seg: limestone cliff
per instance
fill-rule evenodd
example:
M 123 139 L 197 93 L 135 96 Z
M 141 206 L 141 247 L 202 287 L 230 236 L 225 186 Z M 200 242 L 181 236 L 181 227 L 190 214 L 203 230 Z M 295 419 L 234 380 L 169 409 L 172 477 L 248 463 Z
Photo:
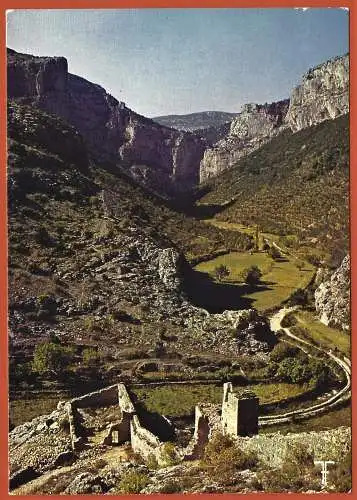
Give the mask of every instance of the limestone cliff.
M 303 77 L 302 83 L 293 90 L 290 99 L 290 105 L 286 118 L 286 122 L 294 132 L 313 125 L 328 119 L 333 119 L 349 111 L 349 54 L 341 57 L 337 57 L 309 70 Z
M 216 176 L 223 171 L 232 166 L 242 157 L 250 153 L 261 146 L 271 138 L 278 134 L 283 128 L 282 123 L 288 110 L 288 100 L 275 103 L 262 105 L 256 104 L 248 104 L 244 106 L 242 111 L 231 123 L 230 129 L 227 136 L 218 142 L 211 148 L 206 150 L 200 166 L 200 182 L 205 182 L 208 178 Z
M 331 275 L 330 279 L 320 284 L 315 293 L 315 305 L 321 321 L 327 325 L 345 330 L 349 330 L 350 326 L 350 257 L 348 254 L 342 262 L 341 266 Z
M 66 59 L 62 57 L 37 57 L 18 53 L 8 48 L 8 97 L 35 106 L 63 118 L 81 133 L 93 158 L 98 161 L 108 161 L 124 165 L 131 176 L 145 185 L 159 191 L 169 193 L 185 190 L 197 184 L 198 180 L 199 164 L 203 154 L 204 142 L 198 137 L 192 134 L 164 127 L 151 120 L 137 114 L 110 95 L 101 87 L 75 75 L 69 73 Z
M 266 105 L 250 104 L 245 106 L 232 122 L 228 135 L 206 150 L 200 165 L 200 182 L 204 182 L 211 177 L 217 176 L 223 171 L 233 166 L 241 157 L 251 153 L 288 127 L 295 132 L 329 119 L 333 119 L 349 112 L 349 56 L 345 55 L 328 61 L 310 70 L 303 76 L 302 83 L 293 90 L 290 99 Z

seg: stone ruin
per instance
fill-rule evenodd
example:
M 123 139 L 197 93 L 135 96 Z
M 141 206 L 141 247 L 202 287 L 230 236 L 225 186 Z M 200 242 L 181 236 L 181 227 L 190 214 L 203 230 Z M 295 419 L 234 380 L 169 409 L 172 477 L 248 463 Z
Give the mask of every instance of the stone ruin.
M 251 391 L 246 390 L 239 393 L 233 391 L 232 382 L 224 383 L 223 390 L 222 415 L 221 418 L 223 433 L 236 437 L 239 436 L 248 436 L 258 434 L 259 401 L 258 397 Z
M 133 452 L 140 455 L 145 459 L 154 458 L 160 466 L 165 462 L 165 447 L 170 440 L 170 432 L 166 432 L 166 440 L 161 428 L 171 429 L 171 437 L 175 435 L 172 424 L 162 415 L 155 425 L 148 425 L 149 421 L 130 396 L 124 384 L 119 383 L 74 399 L 64 404 L 69 418 L 71 441 L 73 450 L 77 451 L 95 444 L 115 446 L 130 442 Z M 186 447 L 174 446 L 174 451 L 178 461 L 185 460 L 195 460 L 201 458 L 205 447 L 214 432 L 222 432 L 236 437 L 256 434 L 258 430 L 258 419 L 259 401 L 255 394 L 246 391 L 241 394 L 236 394 L 233 390 L 231 383 L 225 383 L 223 387 L 223 402 L 221 412 L 217 405 L 204 404 L 197 405 L 195 409 L 195 428 L 193 436 Z

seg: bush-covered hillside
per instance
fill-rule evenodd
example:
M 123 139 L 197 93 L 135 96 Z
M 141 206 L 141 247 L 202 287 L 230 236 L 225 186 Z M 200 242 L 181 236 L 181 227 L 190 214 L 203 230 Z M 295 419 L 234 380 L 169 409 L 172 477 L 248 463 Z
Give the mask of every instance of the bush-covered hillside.
M 286 131 L 258 150 L 237 163 L 235 167 L 225 172 L 206 186 L 208 193 L 198 202 L 213 205 L 231 201 L 216 217 L 221 220 L 249 225 L 258 224 L 263 231 L 281 234 L 296 234 L 302 241 L 307 240 L 332 253 L 345 253 L 348 245 L 349 155 L 349 115 L 294 133 Z
M 188 330 L 173 324 L 184 317 L 183 307 L 174 282 L 171 290 L 159 277 L 155 259 L 167 248 L 179 248 L 190 258 L 198 258 L 225 248 L 245 249 L 251 247 L 251 238 L 247 235 L 211 227 L 171 208 L 167 202 L 145 191 L 122 173 L 117 165 L 91 165 L 80 134 L 60 119 L 30 107 L 10 102 L 8 112 L 9 276 L 10 355 L 15 373 L 12 378 L 29 378 L 24 363 L 31 359 L 35 347 L 40 343 L 59 339 L 63 346 L 76 344 L 98 348 L 103 363 L 109 363 L 116 356 L 136 358 L 146 357 L 149 349 L 162 353 L 165 338 L 179 351 L 184 349 L 178 345 L 176 333 L 189 340 Z M 80 351 L 75 351 L 74 358 L 80 356 Z

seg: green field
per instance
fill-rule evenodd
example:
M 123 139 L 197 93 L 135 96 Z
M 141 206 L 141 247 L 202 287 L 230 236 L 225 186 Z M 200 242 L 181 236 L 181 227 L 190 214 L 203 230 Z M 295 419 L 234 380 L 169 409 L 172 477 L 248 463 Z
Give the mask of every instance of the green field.
M 234 223 L 223 221 L 217 219 L 211 218 L 213 219 L 207 219 L 203 221 L 207 223 L 222 229 L 237 231 L 248 234 L 254 236 L 256 229 L 254 226 L 246 226 L 240 223 Z M 279 236 L 271 233 L 263 232 L 258 231 L 261 238 L 263 237 L 275 242 L 278 242 Z
M 182 416 L 192 414 L 197 403 L 208 403 L 221 404 L 223 393 L 222 386 L 210 385 L 201 385 L 174 385 L 152 388 L 148 387 L 135 389 L 135 393 L 149 411 L 157 412 L 169 416 Z M 275 384 L 257 384 L 241 387 L 236 387 L 236 389 L 248 389 L 254 391 L 259 398 L 261 403 L 271 403 L 289 397 L 293 397 L 301 394 L 312 388 L 308 385 L 298 385 L 283 383 L 277 383 Z
M 54 410 L 55 410 L 59 401 L 68 399 L 68 395 L 59 393 L 43 394 L 39 393 L 30 397 L 26 397 L 13 400 L 9 402 L 9 417 L 12 424 L 16 426 L 32 420 L 33 419 L 41 415 L 49 414 Z
M 247 293 L 242 293 L 242 298 L 248 298 L 253 301 L 252 306 L 261 311 L 269 309 L 280 305 L 282 301 L 286 300 L 297 288 L 305 288 L 312 278 L 314 271 L 314 266 L 305 263 L 301 270 L 296 266 L 294 258 L 290 258 L 285 261 L 275 261 L 266 253 L 249 253 L 233 252 L 215 258 L 206 262 L 199 263 L 194 270 L 204 273 L 208 273 L 214 280 L 214 269 L 218 266 L 223 264 L 229 269 L 230 275 L 222 282 L 224 283 L 236 285 L 238 289 L 244 285 L 240 281 L 240 275 L 243 270 L 254 265 L 258 266 L 262 272 L 261 284 L 254 287 Z
M 351 341 L 350 334 L 327 326 L 320 322 L 311 312 L 305 311 L 300 311 L 294 315 L 298 321 L 297 325 L 308 330 L 310 337 L 322 347 L 332 348 L 337 347 L 342 352 L 348 356 L 350 355 Z
M 333 410 L 325 414 L 297 422 L 286 424 L 265 427 L 259 428 L 259 433 L 272 433 L 279 432 L 283 434 L 295 432 L 302 432 L 315 431 L 317 432 L 336 428 L 342 426 L 351 426 L 351 406 L 349 406 Z

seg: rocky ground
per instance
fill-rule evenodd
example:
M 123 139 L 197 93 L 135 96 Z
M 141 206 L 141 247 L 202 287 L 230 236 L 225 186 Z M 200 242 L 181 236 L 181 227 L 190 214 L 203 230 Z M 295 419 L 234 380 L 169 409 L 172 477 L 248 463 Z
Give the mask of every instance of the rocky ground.
M 89 446 L 80 452 L 71 452 L 68 421 L 62 403 L 58 408 L 49 415 L 42 416 L 15 428 L 10 434 L 10 487 L 13 494 L 93 494 L 142 493 L 208 493 L 265 491 L 283 491 L 291 488 L 295 491 L 319 491 L 321 486 L 318 468 L 314 469 L 310 457 L 313 449 L 318 459 L 327 453 L 329 458 L 339 464 L 341 474 L 347 475 L 347 469 L 340 468 L 348 457 L 350 446 L 350 428 L 340 427 L 331 431 L 289 434 L 265 434 L 251 438 L 238 438 L 237 445 L 246 458 L 236 467 L 230 463 L 230 454 L 225 455 L 220 471 L 207 466 L 207 459 L 165 465 L 159 468 L 133 454 L 128 443 L 118 447 L 111 447 L 91 442 Z M 333 491 L 346 491 L 346 484 L 332 475 L 330 485 Z M 245 465 L 247 456 L 256 457 L 250 466 Z M 225 446 L 232 452 L 231 443 L 223 441 L 223 452 Z M 295 474 L 287 484 L 287 474 Z M 221 457 L 216 449 L 218 464 Z
M 343 260 L 340 266 L 327 280 L 322 282 L 315 291 L 315 303 L 316 309 L 321 321 L 326 325 L 345 330 L 350 330 L 350 257 L 348 254 Z
M 233 359 L 238 355 L 268 352 L 275 342 L 267 320 L 251 309 L 213 314 L 193 305 L 190 298 L 192 270 L 179 245 L 171 239 L 185 239 L 186 249 L 191 240 L 205 241 L 213 250 L 227 235 L 203 225 L 201 237 L 201 226 L 168 208 L 162 200 L 145 194 L 128 179 L 112 173 L 107 166 L 96 166 L 88 159 L 84 142 L 76 131 L 59 119 L 27 106 L 9 103 L 9 222 L 10 226 L 9 295 L 10 355 L 13 364 L 12 379 L 19 377 L 28 382 L 31 378 L 21 371 L 21 366 L 32 361 L 33 352 L 37 345 L 55 338 L 64 346 L 74 346 L 78 369 L 83 349 L 94 348 L 103 360 L 101 373 L 111 370 L 114 377 L 128 369 L 127 361 L 166 357 L 179 364 L 184 356 L 199 352 Z M 234 237 L 238 244 L 250 245 L 250 237 L 236 233 Z M 173 222 L 165 222 L 172 215 Z

